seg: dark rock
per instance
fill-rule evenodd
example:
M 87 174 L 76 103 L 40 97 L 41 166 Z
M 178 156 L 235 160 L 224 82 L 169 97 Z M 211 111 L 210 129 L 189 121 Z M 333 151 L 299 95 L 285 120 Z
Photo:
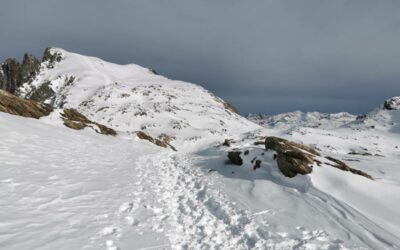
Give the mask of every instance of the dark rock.
M 372 180 L 374 180 L 374 178 L 370 175 L 360 170 L 355 169 L 350 167 L 345 163 L 339 160 L 329 156 L 324 157 L 329 160 L 335 164 L 327 163 L 327 164 L 334 167 L 339 169 L 343 171 L 349 171 L 354 174 L 360 175 Z
M 249 154 L 249 150 L 245 150 L 244 155 L 248 155 Z
M 311 148 L 304 145 L 286 140 L 281 138 L 275 137 L 267 137 L 265 141 L 265 145 L 267 150 L 271 149 L 276 151 L 276 157 L 274 154 L 274 159 L 276 158 L 278 166 L 281 172 L 287 177 L 293 177 L 299 174 L 308 174 L 312 172 L 312 165 L 314 162 L 314 157 L 320 155 L 317 151 Z
M 228 153 L 228 157 L 231 163 L 235 164 L 236 165 L 242 165 L 243 163 L 243 161 L 241 157 L 240 158 L 241 152 L 239 151 L 231 151 L 229 152 Z
M 393 97 L 389 99 L 384 102 L 383 109 L 390 110 L 399 110 L 400 108 L 400 96 L 396 96 L 398 97 Z
M 20 78 L 21 83 L 24 83 L 32 81 L 40 71 L 40 62 L 37 58 L 30 54 L 25 53 L 22 64 L 20 70 L 22 71 L 20 72 L 21 80 Z
M 62 54 L 54 50 L 53 48 L 49 47 L 50 48 L 46 48 L 42 59 L 42 62 L 47 62 L 47 67 L 50 68 L 54 68 L 54 67 L 56 63 L 61 61 L 62 59 Z
M 25 117 L 29 117 L 38 119 L 38 118 L 49 115 L 54 109 L 49 105 L 37 102 L 31 100 L 27 100 L 20 98 L 5 91 L 0 90 L 0 112 L 5 112 L 10 114 L 17 115 Z
M 363 121 L 367 119 L 367 115 L 365 114 L 360 114 L 362 115 L 358 115 L 356 118 L 356 120 L 361 121 Z
M 157 71 L 155 69 L 149 68 L 149 71 L 154 74 L 157 75 L 159 75 Z
M 296 142 L 289 141 L 285 139 L 272 136 L 265 138 L 265 146 L 267 150 L 270 149 L 274 150 L 277 152 L 284 152 L 290 150 L 301 151 L 301 150 L 313 155 L 319 156 L 320 155 L 316 150 L 312 148 Z
M 55 93 L 51 87 L 50 88 L 51 82 L 48 81 L 40 85 L 40 87 L 36 89 L 33 89 L 28 95 L 30 100 L 33 100 L 43 102 L 47 100 L 50 100 L 50 103 L 53 104 L 54 102 Z
M 253 165 L 253 170 L 255 170 L 261 167 L 261 165 L 262 161 L 260 160 L 256 160 L 254 166 Z
M 225 139 L 224 143 L 221 145 L 229 147 L 231 146 L 231 140 L 229 139 Z
M 302 174 L 302 175 L 311 173 L 313 164 L 315 163 L 319 166 L 323 163 L 315 158 L 320 155 L 317 151 L 307 146 L 280 138 L 276 137 L 267 137 L 265 144 L 267 150 L 271 149 L 276 151 L 276 158 L 278 166 L 280 170 L 285 176 L 289 177 L 293 177 L 298 174 Z M 350 167 L 343 162 L 332 157 L 328 156 L 324 157 L 333 163 L 326 163 L 326 164 L 334 167 L 344 171 L 348 171 L 354 174 L 358 174 L 370 179 L 373 179 L 373 177 L 364 172 Z
M 68 127 L 73 129 L 80 130 L 86 127 L 90 127 L 94 128 L 96 132 L 101 134 L 114 136 L 118 134 L 117 133 L 116 131 L 101 124 L 91 121 L 85 116 L 76 110 L 76 109 L 71 108 L 69 109 L 64 109 L 63 113 L 61 115 L 64 122 L 64 125 Z M 98 130 L 95 129 L 97 128 Z
M 0 84 L 0 89 L 5 90 L 11 93 L 14 93 L 17 88 L 22 85 L 21 80 L 20 82 L 21 76 L 21 66 L 19 62 L 15 59 L 6 59 L 6 60 L 2 65 L 3 76 L 3 80 Z
M 166 148 L 170 148 L 174 151 L 177 151 L 175 147 L 174 147 L 166 141 L 162 141 L 158 139 L 154 138 L 142 131 L 139 131 L 135 133 L 139 139 L 146 140 L 160 147 Z
M 256 141 L 255 140 L 254 145 L 264 145 L 265 143 L 265 141 Z
M 311 173 L 312 171 L 313 158 L 305 156 L 301 151 L 297 151 L 293 152 L 292 151 L 289 151 L 285 152 L 278 152 L 277 157 L 277 163 L 279 168 L 284 175 L 288 177 L 293 177 L 297 175 L 297 174 L 301 174 L 303 175 Z
M 32 81 L 40 70 L 40 63 L 33 55 L 25 54 L 22 65 L 15 59 L 10 58 L 5 60 L 5 62 L 1 65 L 0 74 L 0 89 L 5 90 L 11 93 L 16 93 L 16 90 L 25 83 Z

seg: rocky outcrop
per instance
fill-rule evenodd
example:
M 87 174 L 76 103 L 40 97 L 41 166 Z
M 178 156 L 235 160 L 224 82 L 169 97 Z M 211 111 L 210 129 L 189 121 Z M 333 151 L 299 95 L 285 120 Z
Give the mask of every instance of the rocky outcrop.
M 383 108 L 387 110 L 400 110 L 400 96 L 396 96 L 398 97 L 393 97 L 389 99 L 384 102 Z
M 0 90 L 0 112 L 5 112 L 10 114 L 17 115 L 25 117 L 29 117 L 38 119 L 38 118 L 49 115 L 54 109 L 49 105 L 37 102 L 31 100 L 27 100 L 20 98 L 5 91 Z
M 4 63 L 0 66 L 0 89 L 5 90 L 11 93 L 17 94 L 17 89 L 26 83 L 32 82 L 40 71 L 41 65 L 41 61 L 34 56 L 30 54 L 26 53 L 23 58 L 22 64 L 18 60 L 12 58 L 6 59 Z M 54 68 L 55 63 L 60 62 L 63 56 L 60 53 L 56 52 L 50 48 L 47 48 L 44 53 L 42 62 L 46 62 L 47 68 Z
M 53 50 L 51 47 L 47 47 L 49 48 L 46 48 L 42 59 L 42 62 L 47 62 L 47 68 L 54 68 L 54 67 L 56 63 L 61 61 L 62 59 L 62 54 Z
M 224 104 L 225 109 L 233 113 L 239 114 L 238 110 L 231 104 L 229 102 L 225 101 L 223 101 L 223 106 Z
M 96 132 L 101 134 L 114 136 L 118 134 L 117 133 L 116 131 L 101 124 L 94 122 L 90 120 L 85 116 L 76 110 L 76 109 L 71 108 L 69 109 L 64 109 L 63 113 L 61 114 L 62 120 L 63 118 L 64 125 L 72 129 L 79 130 L 89 127 L 93 128 Z
M 316 150 L 307 146 L 280 138 L 271 136 L 266 138 L 265 142 L 265 146 L 267 150 L 273 150 L 277 152 L 276 159 L 277 163 L 280 170 L 285 176 L 289 177 L 293 177 L 299 174 L 305 175 L 311 173 L 313 169 L 313 165 L 316 164 L 320 166 L 322 163 L 320 159 L 316 159 L 321 155 Z M 341 161 L 329 156 L 327 156 L 324 158 L 330 161 L 328 162 L 322 162 L 328 165 L 334 167 L 343 171 L 348 171 L 354 174 L 360 175 L 372 180 L 374 179 L 372 176 L 360 170 L 355 169 L 348 166 L 348 165 Z
M 240 157 L 241 153 L 240 151 L 231 151 L 229 152 L 228 153 L 228 157 L 231 163 L 235 164 L 236 165 L 243 165 L 243 159 Z
M 265 146 L 267 150 L 273 150 L 277 152 L 276 158 L 278 166 L 280 170 L 285 176 L 289 177 L 293 177 L 299 174 L 308 174 L 312 172 L 312 166 L 314 162 L 314 157 L 319 155 L 319 153 L 313 149 L 301 144 L 293 142 L 280 138 L 271 136 L 266 138 L 265 142 Z
M 54 104 L 55 94 L 56 94 L 52 88 L 50 87 L 51 83 L 50 81 L 49 81 L 42 84 L 37 88 L 33 88 L 32 91 L 27 95 L 28 99 L 36 101 L 43 102 L 47 100 L 49 100 L 51 104 Z
M 15 59 L 11 58 L 5 60 L 1 67 L 3 72 L 3 80 L 0 84 L 0 88 L 3 90 L 9 91 L 10 93 L 14 93 L 14 92 L 21 84 L 20 80 L 21 78 L 21 66 L 19 62 Z
M 25 83 L 33 80 L 36 76 L 40 70 L 40 61 L 33 56 L 29 54 L 25 54 L 21 65 L 17 60 L 12 58 L 8 59 L 1 65 L 0 78 L 0 89 L 5 90 L 11 93 L 15 93 L 16 90 Z
M 41 62 L 34 56 L 26 53 L 24 56 L 22 64 L 20 70 L 20 84 L 32 81 L 36 76 L 40 70 L 40 66 Z
M 162 140 L 154 138 L 142 131 L 140 131 L 136 132 L 136 134 L 139 139 L 146 140 L 160 147 L 166 148 L 170 148 L 174 151 L 177 151 L 175 147 L 174 147 L 166 140 Z M 160 138 L 167 138 L 164 136 Z

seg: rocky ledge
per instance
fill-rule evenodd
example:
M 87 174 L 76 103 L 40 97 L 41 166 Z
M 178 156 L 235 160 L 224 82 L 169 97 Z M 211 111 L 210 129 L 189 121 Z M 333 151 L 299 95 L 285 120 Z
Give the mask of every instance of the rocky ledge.
M 116 131 L 101 124 L 94 122 L 90 120 L 85 116 L 77 111 L 76 109 L 71 108 L 69 109 L 64 109 L 63 113 L 61 113 L 61 116 L 63 120 L 65 126 L 76 130 L 80 130 L 89 127 L 93 128 L 96 132 L 101 134 L 114 136 L 118 134 L 117 133 Z
M 41 117 L 49 115 L 53 110 L 52 106 L 47 104 L 41 103 L 35 101 L 22 99 L 5 91 L 0 90 L 0 112 L 3 112 L 11 114 L 25 117 L 29 117 L 38 119 Z
M 339 160 L 329 156 L 321 156 L 321 154 L 314 149 L 305 145 L 274 136 L 266 137 L 264 144 L 267 152 L 271 150 L 275 152 L 274 157 L 279 169 L 284 176 L 291 178 L 299 174 L 304 175 L 312 173 L 314 166 L 330 166 L 345 171 L 365 177 L 372 180 L 374 179 L 372 176 L 360 170 L 352 168 L 345 163 Z M 242 150 L 237 149 L 228 152 L 228 157 L 231 163 L 237 165 L 242 165 L 244 162 L 241 156 L 250 154 L 248 149 Z M 260 167 L 261 162 L 254 157 L 251 162 L 254 170 Z M 261 143 L 257 142 L 254 144 L 258 145 Z

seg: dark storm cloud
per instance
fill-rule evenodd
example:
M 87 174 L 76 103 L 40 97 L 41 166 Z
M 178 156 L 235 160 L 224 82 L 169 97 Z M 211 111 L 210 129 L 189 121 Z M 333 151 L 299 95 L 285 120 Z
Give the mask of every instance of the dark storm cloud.
M 15 0 L 2 2 L 0 8 L 0 59 L 19 56 L 27 50 L 39 56 L 46 46 L 57 46 L 83 54 L 94 55 L 113 62 L 124 63 L 132 62 L 153 68 L 171 78 L 199 83 L 237 106 L 242 113 L 253 112 L 274 113 L 299 109 L 307 111 L 315 110 L 328 112 L 347 111 L 358 113 L 367 111 L 381 103 L 383 99 L 400 93 L 400 1 L 339 0 L 331 1 L 316 0 L 292 1 L 278 0 L 274 1 L 204 0 L 122 0 L 118 1 L 90 0 Z

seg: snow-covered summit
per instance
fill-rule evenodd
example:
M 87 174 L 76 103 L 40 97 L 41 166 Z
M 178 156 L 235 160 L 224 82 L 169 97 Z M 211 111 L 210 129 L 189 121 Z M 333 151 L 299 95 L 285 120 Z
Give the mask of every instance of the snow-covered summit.
M 400 96 L 395 96 L 397 97 L 393 97 L 389 99 L 384 102 L 384 109 L 391 110 L 399 110 L 400 108 Z
M 107 62 L 98 58 L 80 55 L 57 48 L 51 48 L 46 50 L 39 72 L 33 81 L 28 82 L 18 89 L 19 96 L 45 102 L 60 108 L 76 108 L 93 120 L 107 125 L 117 130 L 130 133 L 141 130 L 145 131 L 155 137 L 167 135 L 188 144 L 206 138 L 213 138 L 230 137 L 259 127 L 236 114 L 229 104 L 198 85 L 185 82 L 172 80 L 156 74 L 152 70 L 134 64 L 122 65 Z

